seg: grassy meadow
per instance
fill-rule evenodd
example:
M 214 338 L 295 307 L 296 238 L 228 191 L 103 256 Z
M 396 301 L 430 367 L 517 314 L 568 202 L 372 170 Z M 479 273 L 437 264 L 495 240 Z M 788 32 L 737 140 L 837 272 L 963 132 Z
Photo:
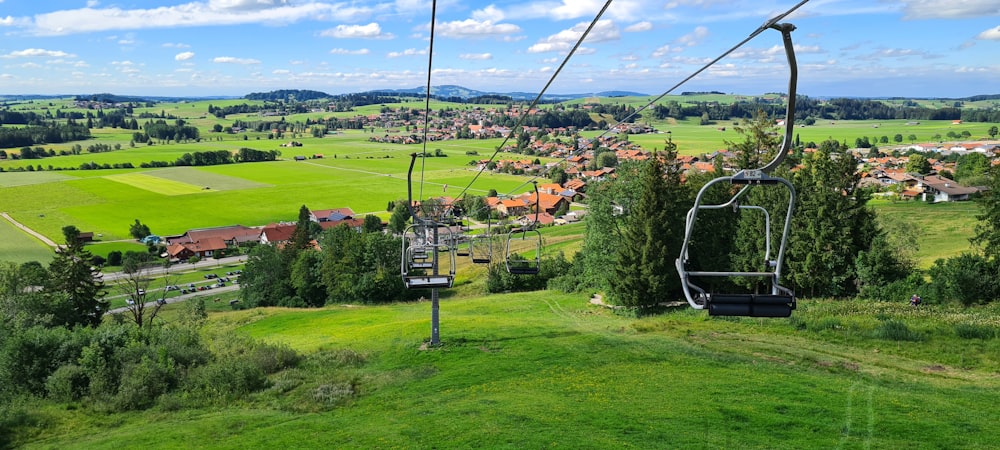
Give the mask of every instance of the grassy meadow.
M 428 348 L 430 305 L 426 302 L 380 306 L 341 305 L 315 310 L 260 309 L 229 312 L 217 303 L 205 333 L 210 336 L 236 333 L 285 344 L 307 356 L 298 366 L 271 376 L 271 387 L 238 403 L 186 409 L 183 399 L 165 399 L 150 411 L 90 416 L 69 408 L 43 407 L 31 413 L 32 424 L 13 441 L 22 448 L 174 448 L 195 446 L 213 448 L 811 448 L 994 448 L 1000 428 L 993 406 L 999 400 L 1000 310 L 995 306 L 970 310 L 939 306 L 914 309 L 902 304 L 806 300 L 791 319 L 712 319 L 687 307 L 646 318 L 626 317 L 588 303 L 584 296 L 547 292 L 449 298 L 441 304 L 441 346 Z M 980 329 L 979 338 L 959 330 Z M 170 305 L 163 317 L 169 321 L 175 305 Z

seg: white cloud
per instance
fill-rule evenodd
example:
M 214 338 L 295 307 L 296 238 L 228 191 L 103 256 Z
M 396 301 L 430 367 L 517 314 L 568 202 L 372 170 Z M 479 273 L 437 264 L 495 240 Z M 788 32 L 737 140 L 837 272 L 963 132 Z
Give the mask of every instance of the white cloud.
M 512 24 L 496 24 L 490 21 L 478 21 L 471 19 L 449 22 L 438 24 L 436 30 L 441 36 L 457 38 L 472 37 L 484 37 L 500 35 L 507 35 L 517 33 L 521 31 L 519 26 Z
M 469 60 L 488 60 L 492 59 L 492 53 L 465 53 L 458 56 L 460 59 Z
M 319 34 L 324 37 L 343 38 L 381 39 L 394 39 L 393 33 L 383 33 L 381 26 L 377 23 L 373 22 L 366 25 L 339 25 L 335 28 L 326 30 Z
M 707 27 L 701 26 L 697 26 L 694 31 L 678 38 L 676 42 L 682 45 L 689 46 L 689 47 L 694 46 L 700 43 L 709 33 Z
M 247 65 L 252 64 L 258 64 L 262 62 L 256 59 L 248 58 L 241 58 L 225 56 L 223 57 L 217 57 L 213 59 L 213 62 L 218 63 L 226 63 Z
M 177 61 L 185 61 L 190 59 L 194 57 L 196 55 L 192 52 L 188 51 L 189 52 L 184 52 L 176 54 L 174 58 Z
M 977 39 L 986 40 L 1000 40 L 1000 26 L 999 26 L 986 30 L 982 32 L 976 36 Z
M 182 43 L 165 43 L 161 45 L 166 48 L 190 48 L 190 45 Z
M 371 9 L 315 2 L 292 4 L 284 0 L 211 0 L 207 2 L 193 2 L 147 9 L 124 9 L 117 7 L 98 8 L 92 7 L 58 11 L 36 15 L 30 31 L 39 35 L 57 35 L 103 31 L 205 26 L 222 26 L 242 24 L 263 23 L 281 24 L 320 18 L 344 20 L 353 20 L 371 13 Z
M 209 0 L 208 5 L 210 8 L 217 9 L 242 10 L 252 10 L 267 9 L 282 6 L 287 6 L 288 4 L 287 0 Z
M 403 52 L 391 52 L 387 54 L 387 58 L 395 58 L 405 56 L 413 56 L 426 55 L 427 51 L 426 49 L 417 49 L 412 48 L 404 50 Z
M 653 26 L 651 22 L 647 21 L 643 21 L 628 26 L 623 30 L 626 32 L 639 32 L 652 30 Z
M 291 73 L 292 72 L 286 69 L 277 69 L 272 71 L 272 74 L 277 75 L 287 75 Z
M 576 43 L 585 30 L 589 27 L 590 23 L 580 23 L 571 28 L 550 36 L 529 47 L 527 51 L 530 53 L 538 53 L 554 51 L 569 51 Z M 614 40 L 620 39 L 620 33 L 616 25 L 611 21 L 605 20 L 601 20 L 594 27 L 588 35 L 585 42 L 592 43 Z
M 676 47 L 672 47 L 669 45 L 665 45 L 660 47 L 653 51 L 652 56 L 657 58 L 666 56 L 671 53 L 678 53 L 683 51 L 683 49 Z
M 0 18 L 0 26 L 10 26 L 14 24 L 15 23 L 15 19 L 11 16 L 7 16 L 3 18 Z
M 77 55 L 70 54 L 63 51 L 58 51 L 35 48 L 30 48 L 25 50 L 15 51 L 3 56 L 5 58 L 28 57 L 74 57 Z
M 994 0 L 964 0 L 960 1 L 950 0 L 909 0 L 904 2 L 903 11 L 906 19 L 945 19 L 974 18 L 1000 15 L 1000 5 Z
M 335 48 L 330 51 L 331 54 L 346 55 L 366 55 L 370 53 L 370 50 L 366 48 L 362 48 L 357 50 L 352 50 L 340 48 Z
M 492 4 L 483 9 L 472 12 L 472 18 L 479 21 L 498 22 L 504 19 L 506 15 Z

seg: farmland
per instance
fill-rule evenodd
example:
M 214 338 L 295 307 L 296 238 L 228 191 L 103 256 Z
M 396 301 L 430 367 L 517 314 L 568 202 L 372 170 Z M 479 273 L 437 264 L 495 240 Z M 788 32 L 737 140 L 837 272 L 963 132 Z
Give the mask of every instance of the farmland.
M 130 130 L 95 128 L 85 145 L 102 144 L 119 150 L 25 160 L 0 160 L 0 168 L 10 171 L 30 163 L 43 170 L 31 172 L 6 172 L 0 175 L 0 209 L 42 234 L 58 241 L 61 227 L 71 223 L 84 231 L 92 231 L 109 241 L 128 238 L 128 225 L 138 218 L 155 233 L 166 235 L 196 228 L 234 224 L 257 225 L 293 219 L 296 209 L 303 204 L 311 208 L 349 207 L 359 214 L 373 213 L 387 218 L 387 203 L 406 196 L 406 173 L 411 153 L 420 151 L 423 146 L 370 142 L 369 138 L 387 133 L 387 129 L 343 130 L 317 138 L 302 130 L 274 140 L 271 132 L 217 133 L 210 130 L 215 125 L 229 125 L 235 120 L 262 120 L 257 114 L 234 114 L 222 120 L 205 113 L 210 103 L 218 107 L 255 101 L 227 100 L 162 104 L 135 110 L 135 114 L 164 114 L 182 119 L 202 129 L 200 141 L 133 143 Z M 469 186 L 476 172 L 470 161 L 488 158 L 503 139 L 487 139 L 428 142 L 428 152 L 440 151 L 445 157 L 422 158 L 416 163 L 414 196 L 458 195 L 467 185 L 471 194 L 483 194 L 493 188 L 502 194 L 524 192 L 526 177 L 486 173 Z M 873 139 L 900 134 L 917 142 L 929 142 L 936 136 L 967 131 L 974 137 L 984 137 L 989 124 L 891 120 L 887 121 L 818 121 L 813 125 L 796 127 L 796 138 L 804 143 L 832 139 L 849 143 L 862 135 Z M 659 133 L 629 135 L 629 140 L 647 149 L 663 148 L 666 139 L 678 144 L 680 154 L 699 155 L 725 148 L 727 141 L 740 140 L 732 122 L 699 125 L 696 118 L 678 121 L 673 119 L 650 123 Z M 234 151 L 241 147 L 281 151 L 280 161 L 197 167 L 137 168 L 140 164 L 155 161 L 172 162 L 187 153 L 221 150 Z M 943 239 L 933 238 L 921 260 L 924 266 L 937 255 L 938 246 L 948 256 L 964 249 L 974 211 L 966 207 L 952 218 L 960 223 Z M 368 105 L 351 112 L 294 114 L 283 118 L 291 123 L 326 117 L 349 117 L 379 113 L 383 105 Z M 36 244 L 24 236 L 6 245 L 24 249 L 7 253 L 11 255 L 28 255 Z M 47 170 L 51 168 L 76 168 L 83 164 L 136 166 L 131 169 L 77 170 Z M 74 110 L 66 100 L 49 106 L 27 103 L 16 106 L 23 111 L 41 107 Z M 600 99 L 602 103 L 626 103 L 641 107 L 649 99 L 637 98 Z M 714 96 L 677 97 L 686 101 L 726 101 L 734 97 Z M 434 101 L 430 108 L 468 109 L 472 106 Z M 69 151 L 77 142 L 45 146 L 56 152 Z M 384 106 L 420 108 L 423 103 L 411 102 Z M 294 147 L 278 146 L 292 140 L 302 144 Z M 525 157 L 521 155 L 501 154 L 498 159 Z M 601 132 L 589 131 L 582 134 L 591 138 Z M 296 156 L 309 158 L 304 161 L 293 161 Z M 541 157 L 542 163 L 556 159 Z

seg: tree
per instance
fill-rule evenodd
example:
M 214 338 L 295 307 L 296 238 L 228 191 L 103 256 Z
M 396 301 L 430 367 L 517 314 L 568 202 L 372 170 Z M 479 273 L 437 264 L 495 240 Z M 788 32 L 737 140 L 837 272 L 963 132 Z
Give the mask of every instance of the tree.
M 906 171 L 910 173 L 927 174 L 932 170 L 930 163 L 926 157 L 918 154 L 910 155 L 906 167 Z
M 108 307 L 108 301 L 103 298 L 106 294 L 100 272 L 91 266 L 91 253 L 85 249 L 79 237 L 80 231 L 75 226 L 69 225 L 62 229 L 66 244 L 59 249 L 49 267 L 50 276 L 46 289 L 66 294 L 66 304 L 57 308 L 55 322 L 71 327 L 77 325 L 97 326 Z
M 122 271 L 124 275 L 115 286 L 115 290 L 126 297 L 126 309 L 132 320 L 138 327 L 151 326 L 163 305 L 159 302 L 152 303 L 147 305 L 146 298 L 150 290 L 153 279 L 150 272 L 151 267 L 154 263 L 152 255 L 146 252 L 137 252 L 129 251 L 124 254 L 122 260 Z M 170 277 L 162 277 L 164 283 L 170 283 Z
M 557 166 L 550 169 L 549 176 L 552 182 L 560 185 L 564 185 L 568 180 L 568 176 L 565 171 L 561 166 Z
M 369 214 L 364 217 L 362 228 L 362 232 L 366 233 L 375 232 L 382 232 L 382 221 L 377 216 Z
M 901 134 L 895 134 L 893 137 L 893 141 L 896 143 L 900 143 L 903 142 L 903 135 Z
M 135 221 L 130 227 L 129 231 L 131 236 L 137 240 L 140 240 L 150 235 L 151 233 L 149 227 L 141 223 L 140 223 L 139 219 L 135 219 Z
M 276 247 L 269 245 L 259 245 L 252 248 L 248 256 L 247 262 L 239 279 L 240 283 L 239 296 L 248 307 L 267 306 L 275 306 L 288 297 L 295 295 L 289 280 L 289 267 L 287 262 Z
M 407 227 L 407 223 L 410 219 L 410 212 L 407 206 L 407 200 L 400 200 L 395 203 L 390 219 L 388 228 L 392 232 L 398 234 L 403 233 Z
M 322 255 L 318 251 L 308 250 L 299 253 L 297 258 L 292 264 L 290 271 L 290 283 L 295 292 L 295 302 L 287 304 L 281 306 L 300 306 L 319 307 L 324 305 L 326 300 L 326 291 L 322 281 L 321 272 Z
M 975 234 L 971 241 L 974 245 L 978 246 L 986 257 L 993 261 L 1000 261 L 1000 166 L 993 166 L 989 173 L 989 188 L 977 201 L 980 212 L 976 217 L 979 222 L 975 227 Z
M 998 130 L 998 127 L 994 125 L 989 128 L 988 133 L 991 139 L 995 139 L 998 134 L 1000 134 L 1000 130 Z
M 688 197 L 685 186 L 681 183 L 680 172 L 675 164 L 676 150 L 670 149 L 662 155 L 655 155 L 642 168 L 639 181 L 639 195 L 626 220 L 620 237 L 623 243 L 617 253 L 618 263 L 615 267 L 615 275 L 611 280 L 611 298 L 617 303 L 628 306 L 651 306 L 667 299 L 675 298 L 679 290 L 680 281 L 672 261 L 679 251 L 684 233 L 684 222 Z
M 856 171 L 857 161 L 847 153 L 841 153 L 835 158 L 822 147 L 805 160 L 803 168 L 795 173 L 793 180 L 798 196 L 798 200 L 793 218 L 788 252 L 788 274 L 794 288 L 809 296 L 841 296 L 853 294 L 855 290 L 855 259 L 860 252 L 869 250 L 877 233 L 874 213 L 866 206 L 870 194 L 866 191 L 857 187 L 860 177 Z
M 991 166 L 990 158 L 981 153 L 975 152 L 959 156 L 956 162 L 955 175 L 957 181 L 962 182 L 967 179 L 974 178 L 980 178 L 984 176 L 988 173 Z

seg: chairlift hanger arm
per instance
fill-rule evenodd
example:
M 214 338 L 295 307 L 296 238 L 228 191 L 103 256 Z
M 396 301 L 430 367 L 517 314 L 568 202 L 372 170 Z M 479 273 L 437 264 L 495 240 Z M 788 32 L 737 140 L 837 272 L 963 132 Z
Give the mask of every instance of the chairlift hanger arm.
M 769 163 L 760 169 L 764 174 L 768 174 L 780 165 L 786 157 L 792 143 L 792 136 L 794 129 L 794 117 L 796 102 L 797 74 L 797 66 L 791 34 L 796 28 L 793 24 L 787 23 L 780 24 L 772 23 L 769 28 L 775 29 L 781 32 L 784 47 L 789 68 L 788 100 L 786 109 L 785 120 L 785 131 L 781 145 L 774 159 Z

